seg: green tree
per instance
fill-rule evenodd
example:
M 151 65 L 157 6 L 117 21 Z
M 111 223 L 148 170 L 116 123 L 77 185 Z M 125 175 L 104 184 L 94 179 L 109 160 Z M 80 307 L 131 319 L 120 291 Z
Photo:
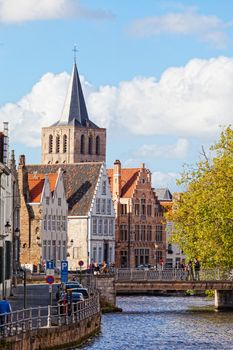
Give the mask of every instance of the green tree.
M 210 148 L 211 155 L 209 160 L 203 150 L 203 159 L 197 163 L 195 168 L 189 168 L 184 171 L 178 183 L 186 188 L 174 202 L 174 206 L 173 211 L 168 214 L 169 218 L 174 222 L 174 232 L 172 241 L 179 244 L 188 258 L 199 257 L 203 266 L 208 267 L 212 267 L 233 268 L 233 130 L 229 125 L 221 134 L 219 141 Z

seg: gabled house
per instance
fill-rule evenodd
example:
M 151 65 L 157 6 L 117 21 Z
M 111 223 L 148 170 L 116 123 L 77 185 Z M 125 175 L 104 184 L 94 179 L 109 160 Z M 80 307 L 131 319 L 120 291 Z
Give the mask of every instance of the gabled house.
M 21 155 L 19 163 L 18 175 L 20 191 L 21 209 L 20 228 L 21 226 L 20 239 L 21 244 L 20 249 L 20 256 L 21 264 L 25 265 L 32 270 L 40 266 L 45 265 L 46 260 L 53 260 L 55 266 L 59 268 L 61 260 L 66 260 L 67 252 L 67 215 L 68 207 L 65 195 L 63 181 L 63 174 L 59 167 L 55 173 L 42 174 L 28 171 L 25 165 L 25 157 Z
M 74 271 L 79 268 L 79 261 L 83 260 L 85 269 L 90 264 L 96 262 L 101 264 L 104 260 L 108 263 L 114 262 L 115 239 L 115 214 L 105 166 L 104 163 L 98 162 L 66 164 L 27 165 L 27 172 L 34 174 L 47 174 L 56 173 L 60 167 L 63 172 L 65 194 L 68 205 L 68 233 L 67 246 L 69 269 Z
M 116 257 L 116 267 L 123 267 L 133 268 L 142 265 L 159 265 L 163 266 L 165 259 L 166 240 L 165 231 L 165 227 L 163 223 L 163 210 L 153 190 L 151 183 L 151 174 L 149 170 L 145 168 L 144 164 L 139 168 L 121 168 L 121 162 L 116 159 L 113 169 L 108 169 L 108 175 L 114 204 L 116 213 L 116 247 L 115 251 Z

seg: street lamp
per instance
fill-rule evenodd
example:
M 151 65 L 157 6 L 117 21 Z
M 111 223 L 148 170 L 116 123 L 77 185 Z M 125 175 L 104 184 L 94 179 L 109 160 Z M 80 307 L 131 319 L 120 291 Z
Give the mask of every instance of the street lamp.
M 5 262 L 5 238 L 9 235 L 11 226 L 8 221 L 7 221 L 5 225 L 5 229 L 3 233 L 1 235 L 0 233 L 0 238 L 2 241 L 2 297 L 5 297 L 5 278 L 5 267 L 6 269 Z

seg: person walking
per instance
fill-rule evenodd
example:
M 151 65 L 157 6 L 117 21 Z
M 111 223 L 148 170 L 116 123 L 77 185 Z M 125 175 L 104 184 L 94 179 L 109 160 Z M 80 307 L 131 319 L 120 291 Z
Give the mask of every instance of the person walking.
M 187 280 L 194 280 L 193 266 L 193 262 L 192 259 L 190 259 L 187 265 Z
M 200 280 L 200 263 L 198 259 L 196 257 L 195 260 L 194 266 L 195 274 L 195 280 L 198 281 Z
M 9 302 L 6 297 L 3 297 L 1 301 L 0 299 L 0 322 L 1 334 L 5 333 L 4 332 L 4 324 L 8 323 L 8 316 L 12 311 L 11 306 Z

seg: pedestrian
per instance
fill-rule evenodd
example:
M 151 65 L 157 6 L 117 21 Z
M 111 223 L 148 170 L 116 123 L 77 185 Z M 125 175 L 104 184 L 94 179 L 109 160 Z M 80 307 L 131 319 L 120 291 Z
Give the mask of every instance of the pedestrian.
M 4 324 L 8 323 L 8 317 L 9 315 L 12 311 L 11 306 L 6 297 L 3 297 L 1 301 L 0 299 L 0 320 L 1 334 L 5 333 L 4 332 Z
M 95 263 L 94 270 L 94 275 L 99 275 L 100 273 L 100 268 L 98 263 Z
M 192 259 L 190 259 L 187 265 L 187 280 L 194 280 L 193 266 L 193 262 Z
M 200 263 L 198 259 L 199 258 L 195 258 L 194 268 L 195 272 L 195 280 L 198 281 L 200 280 Z

